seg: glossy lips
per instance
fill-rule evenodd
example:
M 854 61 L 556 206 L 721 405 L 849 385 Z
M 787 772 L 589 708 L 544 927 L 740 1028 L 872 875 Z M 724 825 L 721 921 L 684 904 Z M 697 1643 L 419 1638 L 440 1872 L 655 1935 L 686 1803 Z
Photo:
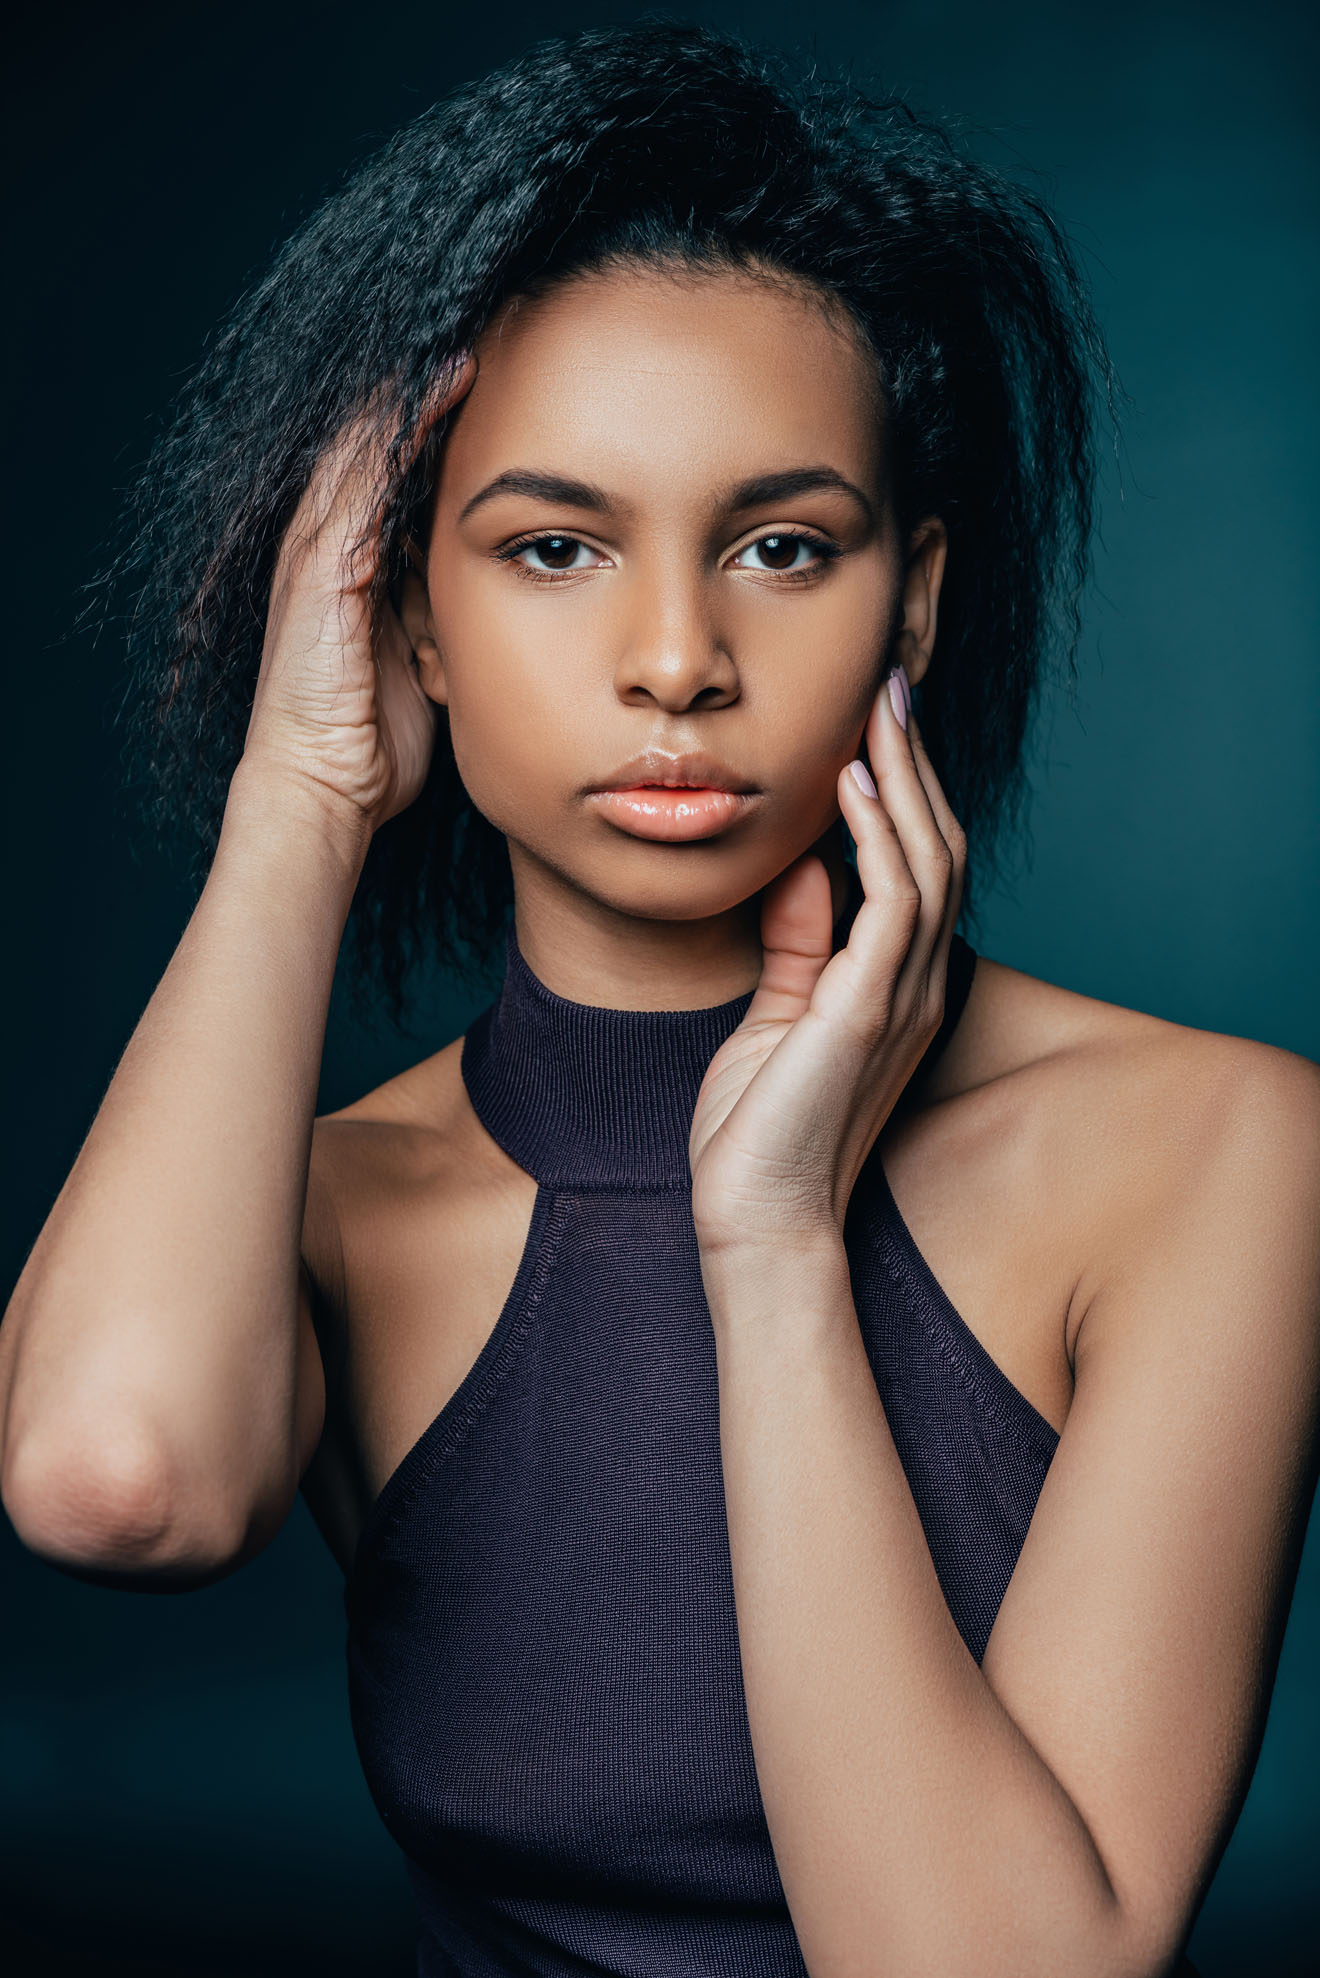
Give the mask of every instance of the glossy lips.
M 701 752 L 675 756 L 652 750 L 629 760 L 604 783 L 586 792 L 591 803 L 602 810 L 616 826 L 633 835 L 663 842 L 684 842 L 714 836 L 754 806 L 760 792 L 713 757 Z

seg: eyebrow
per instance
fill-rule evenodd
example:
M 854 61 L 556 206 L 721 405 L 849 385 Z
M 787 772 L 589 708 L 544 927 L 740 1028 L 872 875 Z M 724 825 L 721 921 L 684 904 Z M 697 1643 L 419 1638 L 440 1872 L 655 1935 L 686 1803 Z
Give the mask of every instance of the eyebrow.
M 722 504 L 729 512 L 736 513 L 810 493 L 825 491 L 845 493 L 859 505 L 871 524 L 876 520 L 873 503 L 860 488 L 826 464 L 764 473 L 747 479 L 727 491 Z M 505 495 L 519 495 L 529 499 L 610 514 L 616 508 L 608 493 L 593 484 L 537 469 L 509 469 L 498 475 L 465 504 L 458 518 L 460 524 L 485 503 Z

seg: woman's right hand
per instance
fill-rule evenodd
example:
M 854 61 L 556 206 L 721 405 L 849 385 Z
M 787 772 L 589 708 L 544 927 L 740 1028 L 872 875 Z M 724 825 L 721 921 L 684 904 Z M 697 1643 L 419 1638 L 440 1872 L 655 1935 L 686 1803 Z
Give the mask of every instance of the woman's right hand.
M 384 454 L 365 414 L 344 427 L 321 456 L 282 540 L 272 584 L 263 652 L 242 762 L 255 773 L 291 780 L 365 818 L 372 831 L 417 798 L 425 780 L 434 744 L 437 709 L 422 690 L 416 663 L 397 612 L 386 602 L 373 625 L 368 598 L 379 549 Z M 442 376 L 413 441 L 418 451 L 437 420 L 466 394 L 476 376 L 476 360 L 466 352 Z M 355 561 L 352 553 L 359 541 L 366 545 Z

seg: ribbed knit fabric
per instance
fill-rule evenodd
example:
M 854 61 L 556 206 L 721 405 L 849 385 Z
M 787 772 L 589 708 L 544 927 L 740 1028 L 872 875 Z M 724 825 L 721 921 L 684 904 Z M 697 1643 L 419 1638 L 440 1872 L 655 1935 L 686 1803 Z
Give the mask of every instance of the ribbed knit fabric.
M 805 1978 L 758 1791 L 741 1674 L 720 1456 L 716 1356 L 691 1213 L 686 1137 L 709 1058 L 745 1015 L 751 995 L 695 1012 L 627 1012 L 565 1001 L 533 976 L 510 929 L 503 991 L 466 1036 L 461 1069 L 474 1109 L 496 1141 L 540 1184 L 513 1289 L 466 1378 L 388 1481 L 364 1528 L 347 1588 L 350 1699 L 355 1737 L 375 1803 L 406 1856 L 423 1917 L 418 1973 L 444 1978 Z M 1055 1433 L 995 1364 L 948 1301 L 902 1221 L 874 1151 L 855 1188 L 843 1233 L 865 1346 L 950 1610 L 974 1657 L 981 1657 L 1058 1441 Z M 977 957 L 954 939 L 943 1023 L 922 1067 L 944 1047 L 965 1003 Z M 860 898 L 855 881 L 836 947 Z

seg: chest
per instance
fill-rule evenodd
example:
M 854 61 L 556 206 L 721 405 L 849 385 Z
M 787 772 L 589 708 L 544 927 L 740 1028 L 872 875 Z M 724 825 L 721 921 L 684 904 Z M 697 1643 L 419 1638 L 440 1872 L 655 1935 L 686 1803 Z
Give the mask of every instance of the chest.
M 540 1239 L 537 1183 L 488 1142 L 476 1158 L 422 1178 L 400 1175 L 393 1187 L 339 1191 L 335 1302 L 321 1314 L 327 1383 L 327 1418 L 321 1446 L 303 1481 L 304 1495 L 334 1555 L 346 1570 L 369 1511 L 401 1463 L 488 1357 L 520 1276 L 533 1266 Z M 1048 1158 L 1029 1132 L 918 1120 L 888 1129 L 873 1154 L 889 1201 L 887 1241 L 920 1306 L 934 1311 L 970 1359 L 980 1353 L 1055 1432 L 1061 1432 L 1071 1399 L 1073 1379 L 1066 1345 L 1069 1298 L 1078 1273 L 1077 1243 L 1061 1188 L 1050 1184 Z M 618 1295 L 627 1300 L 631 1250 L 642 1268 L 648 1232 L 645 1217 L 591 1239 L 598 1248 L 616 1246 Z M 589 1249 L 583 1272 L 601 1261 Z
M 431 1392 L 413 1420 L 428 1416 L 367 1507 L 347 1579 L 349 1674 L 355 1736 L 376 1804 L 451 1925 L 455 1890 L 557 1942 L 585 1916 L 601 1932 L 625 1918 L 633 1942 L 617 1968 L 668 1969 L 659 1947 L 676 1924 L 683 1968 L 801 1975 L 761 1803 L 745 1705 L 724 1493 L 718 1365 L 687 1190 L 543 1186 L 537 1191 L 506 1298 L 474 1328 L 471 1366 L 445 1369 L 446 1400 Z M 947 1300 L 901 1219 L 882 1164 L 873 1156 L 859 1178 L 845 1236 L 860 1335 L 950 1610 L 972 1655 L 982 1657 L 1057 1442 Z M 766 1939 L 754 1955 L 695 1941 L 708 1926 L 729 1942 Z

